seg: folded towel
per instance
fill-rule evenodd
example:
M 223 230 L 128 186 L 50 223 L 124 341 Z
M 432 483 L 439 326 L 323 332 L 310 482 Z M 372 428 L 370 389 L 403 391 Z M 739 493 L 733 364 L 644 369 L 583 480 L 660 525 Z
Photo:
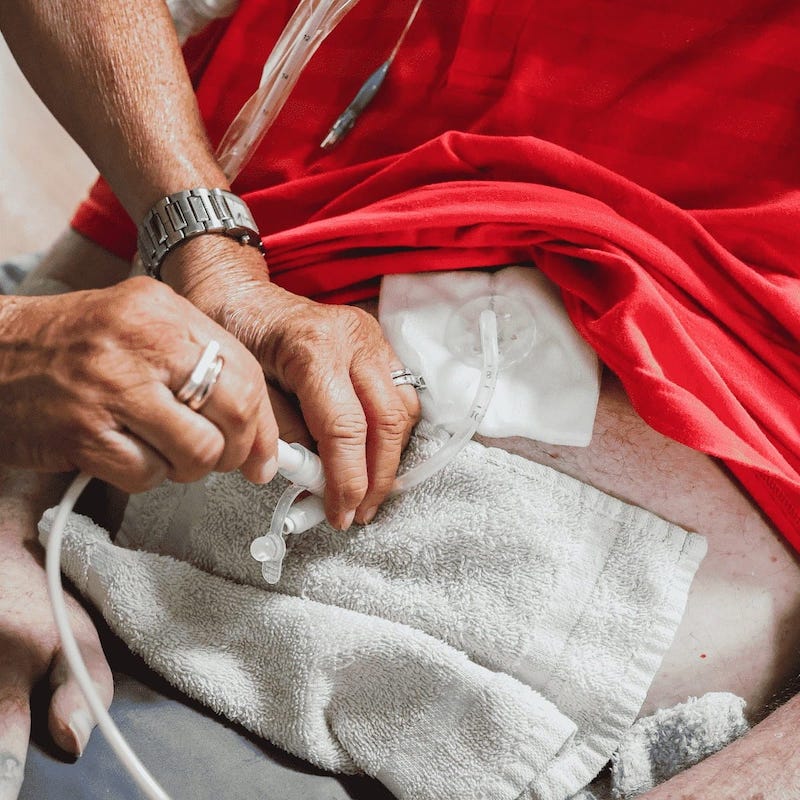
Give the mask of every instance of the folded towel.
M 73 514 L 67 529 L 63 561 L 66 575 L 99 607 L 113 629 L 152 666 L 185 693 L 289 751 L 329 770 L 376 775 L 400 798 L 516 798 L 574 736 L 576 726 L 536 692 L 511 677 L 482 668 L 451 647 L 407 626 L 322 604 L 234 583 L 168 557 L 124 549 L 111 544 L 107 532 L 85 517 Z M 52 514 L 41 525 L 46 535 Z
M 291 751 L 330 769 L 361 769 L 383 781 L 398 797 L 514 797 L 562 800 L 580 790 L 606 763 L 634 719 L 682 614 L 689 583 L 705 550 L 704 540 L 557 472 L 501 451 L 473 443 L 440 474 L 403 496 L 387 502 L 371 525 L 343 534 L 324 525 L 290 540 L 282 579 L 272 591 L 262 581 L 259 566 L 249 557 L 249 542 L 265 530 L 282 483 L 257 488 L 236 475 L 217 475 L 191 486 L 167 485 L 131 499 L 119 537 L 129 545 L 163 555 L 126 552 L 100 540 L 101 531 L 73 516 L 65 570 L 98 603 L 116 631 L 155 668 L 185 691 Z M 440 445 L 428 427 L 420 426 L 409 448 L 407 462 L 412 464 Z

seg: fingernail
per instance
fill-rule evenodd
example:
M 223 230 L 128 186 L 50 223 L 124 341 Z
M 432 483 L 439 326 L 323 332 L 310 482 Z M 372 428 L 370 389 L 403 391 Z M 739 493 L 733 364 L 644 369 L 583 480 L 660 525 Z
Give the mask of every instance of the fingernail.
M 83 753 L 88 742 L 95 723 L 87 711 L 83 709 L 78 709 L 71 715 L 68 726 L 72 733 L 75 741 L 77 755 L 80 757 Z
M 363 517 L 363 524 L 369 524 L 374 518 L 378 510 L 377 506 L 370 508 L 363 512 L 362 519 Z
M 345 531 L 349 529 L 353 523 L 355 516 L 355 508 L 345 514 L 340 520 L 339 530 Z
M 258 481 L 256 482 L 264 484 L 268 483 L 276 476 L 278 465 L 276 458 L 272 458 L 263 464 L 259 472 Z

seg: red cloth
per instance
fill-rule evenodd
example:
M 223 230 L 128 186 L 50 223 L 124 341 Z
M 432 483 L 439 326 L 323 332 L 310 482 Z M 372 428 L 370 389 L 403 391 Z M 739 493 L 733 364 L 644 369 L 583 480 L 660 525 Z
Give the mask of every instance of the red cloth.
M 581 333 L 622 380 L 640 416 L 663 434 L 722 459 L 794 546 L 800 548 L 800 161 L 794 147 L 800 124 L 800 9 L 790 2 L 676 0 L 668 5 L 604 0 L 541 0 L 529 4 L 498 0 L 424 3 L 383 89 L 348 139 L 330 154 L 319 151 L 318 142 L 368 74 L 389 52 L 412 4 L 362 0 L 318 52 L 252 163 L 234 186 L 250 205 L 266 239 L 272 279 L 294 292 L 339 303 L 375 295 L 378 275 L 391 273 L 533 262 L 561 287 L 569 314 Z M 244 99 L 255 89 L 264 58 L 295 5 L 290 1 L 244 0 L 232 22 L 192 46 L 214 52 L 195 73 L 200 105 L 212 139 L 217 142 Z M 80 231 L 126 257 L 133 251 L 133 228 L 102 183 L 73 221 Z

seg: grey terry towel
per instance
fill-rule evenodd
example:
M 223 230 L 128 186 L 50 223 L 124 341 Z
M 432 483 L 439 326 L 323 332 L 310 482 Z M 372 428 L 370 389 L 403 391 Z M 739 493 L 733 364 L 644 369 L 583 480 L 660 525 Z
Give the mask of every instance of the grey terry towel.
M 620 800 L 629 800 L 651 789 L 682 771 L 691 767 L 745 734 L 750 729 L 744 715 L 745 700 L 729 693 L 719 692 L 704 695 L 637 721 L 623 738 L 613 760 L 612 776 L 614 797 Z
M 189 694 L 317 765 L 340 770 L 360 769 L 382 780 L 399 798 L 533 798 L 564 800 L 589 782 L 609 758 L 634 719 L 683 612 L 689 584 L 705 551 L 704 540 L 557 472 L 473 442 L 456 461 L 424 485 L 386 504 L 372 525 L 341 534 L 325 526 L 290 540 L 283 578 L 273 591 L 262 583 L 259 566 L 249 556 L 249 541 L 264 532 L 281 486 L 254 487 L 237 475 L 213 476 L 202 484 L 163 487 L 132 499 L 119 538 L 148 554 L 115 548 L 97 527 L 73 517 L 66 572 L 95 600 L 118 633 L 153 666 Z M 440 445 L 432 431 L 422 425 L 413 439 L 406 461 L 412 463 Z

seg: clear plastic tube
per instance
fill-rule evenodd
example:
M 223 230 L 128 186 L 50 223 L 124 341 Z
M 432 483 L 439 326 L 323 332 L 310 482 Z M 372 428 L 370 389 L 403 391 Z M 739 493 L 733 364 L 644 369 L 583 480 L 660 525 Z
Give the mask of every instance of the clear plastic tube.
M 285 516 L 295 499 L 304 491 L 306 491 L 305 487 L 294 484 L 290 484 L 282 494 L 276 506 L 273 516 L 270 528 L 270 534 L 282 536 Z
M 57 511 L 47 545 L 46 562 L 47 585 L 54 617 L 68 664 L 80 687 L 94 718 L 114 751 L 145 796 L 151 800 L 170 800 L 169 796 L 161 787 L 137 757 L 109 715 L 97 692 L 83 660 L 71 629 L 65 603 L 60 569 L 61 547 L 66 521 L 78 498 L 91 479 L 90 475 L 81 472 L 72 482 L 63 497 Z
M 251 157 L 282 108 L 303 70 L 320 45 L 347 12 L 357 4 L 358 0 L 322 0 L 316 4 L 311 0 L 301 1 L 265 64 L 259 88 L 244 105 L 227 130 L 217 150 L 217 158 L 227 178 L 232 182 Z
M 287 514 L 294 501 L 302 492 L 306 491 L 305 487 L 295 484 L 290 484 L 280 497 L 273 513 L 270 530 L 267 536 L 256 539 L 251 545 L 251 554 L 261 561 L 262 575 L 265 581 L 271 584 L 277 583 L 280 579 L 283 561 L 286 550 L 284 535 L 284 527 Z M 264 557 L 259 557 L 255 550 L 259 545 L 262 549 L 261 553 Z
M 481 313 L 479 322 L 483 361 L 479 386 L 468 415 L 446 443 L 427 460 L 397 477 L 390 492 L 391 497 L 407 491 L 428 479 L 455 458 L 473 436 L 486 414 L 497 384 L 499 369 L 499 353 L 496 315 L 490 308 Z

